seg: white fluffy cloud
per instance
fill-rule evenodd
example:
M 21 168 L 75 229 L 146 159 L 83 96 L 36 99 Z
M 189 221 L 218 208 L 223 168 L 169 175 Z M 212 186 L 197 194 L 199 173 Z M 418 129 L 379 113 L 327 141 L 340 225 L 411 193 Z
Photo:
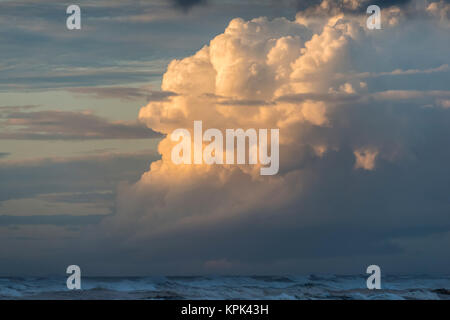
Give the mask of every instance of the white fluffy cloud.
M 412 204 L 401 193 L 393 195 L 382 204 L 377 204 L 377 197 L 387 197 L 382 186 L 391 174 L 398 175 L 397 187 L 405 187 L 415 194 L 421 190 L 411 185 L 403 170 L 408 166 L 419 170 L 416 174 L 428 186 L 434 174 L 427 176 L 426 169 L 434 160 L 429 157 L 434 148 L 423 144 L 416 130 L 424 130 L 423 137 L 434 137 L 437 133 L 426 128 L 426 121 L 437 121 L 436 126 L 444 126 L 450 118 L 449 110 L 423 107 L 441 100 L 448 94 L 433 77 L 434 72 L 428 72 L 448 63 L 448 57 L 427 50 L 427 60 L 418 52 L 411 56 L 411 65 L 405 65 L 397 54 L 399 48 L 387 45 L 394 38 L 408 42 L 409 32 L 422 30 L 414 21 L 399 20 L 399 11 L 391 8 L 383 30 L 366 30 L 364 15 L 347 16 L 326 0 L 315 9 L 333 13 L 326 18 L 316 18 L 300 13 L 295 20 L 258 18 L 247 22 L 239 18 L 231 21 L 225 31 L 192 56 L 171 62 L 164 76 L 161 89 L 175 93 L 165 101 L 152 101 L 140 111 L 138 118 L 154 130 L 168 135 L 178 127 L 192 130 L 193 120 L 202 120 L 204 128 L 280 128 L 280 174 L 269 177 L 260 177 L 257 168 L 242 166 L 174 165 L 170 158 L 173 143 L 168 136 L 158 146 L 163 159 L 154 163 L 135 185 L 121 187 L 117 201 L 117 214 L 103 223 L 107 231 L 125 236 L 130 245 L 142 241 L 149 245 L 147 253 L 156 255 L 161 241 L 168 241 L 165 245 L 179 252 L 187 249 L 201 261 L 231 261 L 244 258 L 235 252 L 224 249 L 233 237 L 195 240 L 187 247 L 182 248 L 184 239 L 226 230 L 233 232 L 233 225 L 253 226 L 249 221 L 260 223 L 261 232 L 248 233 L 261 241 L 245 248 L 257 251 L 270 227 L 292 233 L 292 237 L 270 249 L 285 248 L 283 260 L 296 255 L 293 243 L 301 230 L 335 225 L 338 230 L 341 220 L 361 226 L 376 215 L 381 217 L 397 211 L 397 218 L 391 219 L 384 235 L 365 240 L 372 244 L 374 251 L 381 250 L 395 228 L 402 226 L 401 219 L 410 214 L 415 215 L 406 224 L 419 221 L 421 212 L 410 212 Z M 434 208 L 437 217 L 428 221 L 431 229 L 439 221 L 443 208 L 440 204 Z M 446 48 L 441 35 L 448 35 L 448 29 L 434 35 L 433 41 Z M 210 253 L 207 245 L 222 248 L 224 257 Z M 420 88 L 423 81 L 431 81 L 437 88 Z M 352 255 L 357 248 L 341 249 L 341 255 Z M 421 8 L 433 13 L 440 3 Z M 412 102 L 407 96 L 418 91 L 420 97 Z M 343 1 L 353 9 L 359 1 Z M 384 86 L 393 83 L 395 91 Z M 425 24 L 434 25 L 434 20 L 426 20 Z M 417 160 L 426 161 L 418 166 Z M 403 70 L 416 70 L 413 74 Z M 431 110 L 440 114 L 425 113 Z M 424 201 L 423 208 L 431 203 Z

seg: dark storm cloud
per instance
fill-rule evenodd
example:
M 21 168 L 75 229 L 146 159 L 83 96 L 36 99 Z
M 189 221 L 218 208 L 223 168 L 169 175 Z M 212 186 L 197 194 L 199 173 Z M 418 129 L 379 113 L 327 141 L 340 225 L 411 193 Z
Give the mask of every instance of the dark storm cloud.
M 230 217 L 218 223 L 195 226 L 187 224 L 173 231 L 129 242 L 120 255 L 131 261 L 139 259 L 146 268 L 151 266 L 157 272 L 176 272 L 177 262 L 184 261 L 186 274 L 200 269 L 202 262 L 224 258 L 232 264 L 231 271 L 261 273 L 277 270 L 268 265 L 276 261 L 286 261 L 289 271 L 311 272 L 311 268 L 292 262 L 316 259 L 314 270 L 324 269 L 335 270 L 341 267 L 337 265 L 321 266 L 328 259 L 341 259 L 349 270 L 359 270 L 356 261 L 364 261 L 368 264 L 378 261 L 387 269 L 397 272 L 410 272 L 408 262 L 411 258 L 422 265 L 428 264 L 425 257 L 409 253 L 396 239 L 425 239 L 432 236 L 440 237 L 450 233 L 448 192 L 450 150 L 442 146 L 448 145 L 450 134 L 450 121 L 448 110 L 436 108 L 421 108 L 419 103 L 385 102 L 382 106 L 375 103 L 343 106 L 333 116 L 333 130 L 327 130 L 307 125 L 302 134 L 313 140 L 327 137 L 341 144 L 340 150 L 331 150 L 319 159 L 306 145 L 300 153 L 305 155 L 289 161 L 281 150 L 280 159 L 284 159 L 284 170 L 298 170 L 305 173 L 297 178 L 306 186 L 297 200 L 284 206 L 280 212 L 262 208 L 255 212 L 246 212 L 237 217 Z M 393 161 L 388 158 L 379 157 L 375 171 L 355 170 L 354 163 L 353 147 L 366 142 L 382 147 L 388 154 L 390 148 L 403 147 L 401 160 Z M 104 248 L 98 244 L 106 258 L 113 260 L 114 249 Z M 172 269 L 159 270 L 151 261 L 172 265 Z M 448 256 L 441 256 L 438 271 L 450 262 Z M 202 197 L 197 198 L 199 204 L 208 198 L 208 190 L 201 190 Z M 143 272 L 138 263 L 134 265 L 135 272 Z M 404 255 L 404 262 L 394 260 Z M 118 234 L 116 241 L 123 243 Z M 147 243 L 159 243 L 150 247 Z M 246 270 L 246 264 L 253 267 Z
M 138 122 L 129 122 L 121 121 L 113 122 L 90 113 L 65 111 L 37 111 L 35 112 L 12 112 L 3 117 L 3 121 L 0 120 L 0 126 L 3 130 L 0 133 L 0 139 L 19 140 L 82 140 L 105 139 L 146 139 L 162 137 L 162 135 L 150 129 L 144 125 Z
M 117 231 L 114 237 L 106 237 L 104 246 L 99 242 L 91 254 L 102 252 L 106 261 L 116 261 L 115 255 L 119 252 L 124 261 L 134 261 L 126 267 L 135 272 L 174 273 L 186 273 L 199 272 L 205 262 L 224 259 L 230 262 L 229 272 L 265 273 L 286 270 L 290 273 L 324 271 L 364 272 L 368 264 L 379 263 L 384 270 L 407 273 L 423 270 L 445 271 L 450 262 L 446 249 L 450 243 L 449 200 L 450 153 L 449 149 L 450 123 L 449 110 L 438 106 L 434 99 L 448 99 L 448 92 L 440 92 L 448 82 L 448 73 L 407 72 L 392 79 L 374 79 L 378 84 L 369 82 L 367 99 L 354 99 L 355 95 L 319 94 L 302 94 L 283 97 L 284 102 L 294 103 L 309 100 L 331 102 L 326 114 L 331 124 L 321 127 L 303 122 L 296 136 L 290 137 L 295 142 L 280 149 L 280 174 L 295 196 L 274 209 L 256 206 L 222 219 L 209 216 L 209 212 L 215 212 L 231 203 L 239 205 L 233 196 L 227 197 L 226 188 L 219 188 L 217 193 L 205 184 L 189 184 L 184 193 L 169 191 L 165 194 L 154 196 L 159 190 L 158 185 L 145 191 L 145 186 L 153 183 L 152 179 L 143 179 L 143 183 L 122 194 L 124 204 L 118 214 L 102 221 L 103 233 Z M 355 69 L 376 72 L 394 70 L 427 70 L 448 63 L 448 55 L 440 54 L 448 51 L 448 43 L 437 39 L 448 39 L 448 29 L 437 31 L 432 23 L 429 30 L 418 24 L 416 30 L 406 23 L 398 28 L 405 28 L 401 40 L 395 30 L 387 33 L 386 39 L 375 39 L 379 52 L 369 46 L 371 53 L 356 50 L 351 57 Z M 375 167 L 365 170 L 355 166 L 355 150 L 366 145 L 379 149 Z M 256 188 L 248 177 L 231 181 L 229 185 L 250 197 L 254 196 Z M 325 142 L 329 148 L 322 156 L 317 156 L 312 147 Z M 159 207 L 165 205 L 167 198 L 179 200 L 175 206 L 166 211 L 158 211 Z M 428 31 L 433 35 L 418 43 L 411 40 Z M 436 263 L 431 268 L 427 251 L 434 251 Z M 121 245 L 121 249 L 107 248 L 113 240 Z M 267 198 L 277 198 L 283 191 L 275 190 Z M 390 92 L 375 94 L 379 88 L 386 90 L 406 90 Z M 417 241 L 418 246 L 408 248 L 404 243 Z M 108 228 L 115 220 L 118 229 Z M 141 193 L 142 197 L 129 197 L 134 193 Z M 334 102 L 345 102 L 334 108 Z M 333 259 L 337 264 L 326 264 Z M 179 264 L 183 264 L 183 270 L 179 271 Z M 153 167 L 148 176 L 152 177 Z
M 173 3 L 175 7 L 180 8 L 185 11 L 186 11 L 198 5 L 205 5 L 207 2 L 207 0 L 171 0 Z

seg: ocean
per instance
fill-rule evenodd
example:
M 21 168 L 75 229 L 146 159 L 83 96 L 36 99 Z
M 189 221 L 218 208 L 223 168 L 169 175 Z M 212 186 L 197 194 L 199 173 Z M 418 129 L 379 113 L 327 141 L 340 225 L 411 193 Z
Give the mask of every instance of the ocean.
M 382 276 L 382 290 L 368 290 L 366 286 L 366 275 L 310 275 L 306 276 L 203 276 L 181 277 L 82 277 L 81 290 L 67 290 L 65 277 L 6 277 L 0 278 L 0 299 L 108 299 L 191 299 L 195 300 L 212 299 L 243 299 L 248 300 L 265 299 L 269 300 L 276 299 L 280 300 L 303 299 L 337 299 L 349 300 L 384 299 L 393 300 L 416 299 L 439 299 L 450 300 L 450 277 L 410 276 Z

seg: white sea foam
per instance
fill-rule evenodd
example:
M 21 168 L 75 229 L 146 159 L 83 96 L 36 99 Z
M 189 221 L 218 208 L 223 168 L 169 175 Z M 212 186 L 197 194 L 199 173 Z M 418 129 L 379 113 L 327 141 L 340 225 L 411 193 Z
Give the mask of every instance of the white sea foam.
M 287 277 L 271 276 L 239 277 L 235 276 L 225 277 L 117 277 L 113 278 L 93 277 L 86 277 L 82 279 L 82 290 L 74 291 L 68 291 L 65 285 L 65 278 L 61 277 L 39 278 L 0 278 L 0 298 L 5 299 L 251 299 L 272 299 L 276 300 L 305 299 L 387 299 L 391 300 L 406 299 L 450 299 L 450 277 L 406 276 L 387 276 L 383 278 L 382 290 L 367 290 L 366 285 L 366 278 L 362 276 L 311 275 L 309 276 L 291 276 Z

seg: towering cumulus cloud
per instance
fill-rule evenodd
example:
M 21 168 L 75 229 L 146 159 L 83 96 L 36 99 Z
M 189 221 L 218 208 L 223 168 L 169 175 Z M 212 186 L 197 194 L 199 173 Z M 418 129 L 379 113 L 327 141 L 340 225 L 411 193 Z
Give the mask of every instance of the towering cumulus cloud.
M 373 257 L 399 271 L 413 260 L 417 267 L 426 255 L 440 250 L 439 242 L 450 240 L 448 220 L 448 185 L 443 177 L 450 173 L 448 144 L 450 135 L 450 110 L 441 106 L 450 100 L 449 81 L 449 33 L 447 17 L 437 12 L 438 7 L 449 7 L 445 2 L 416 1 L 403 9 L 392 6 L 382 11 L 382 30 L 367 30 L 365 13 L 348 16 L 337 8 L 328 11 L 328 16 L 299 13 L 293 22 L 284 18 L 269 20 L 263 17 L 247 21 L 237 18 L 232 20 L 224 31 L 193 55 L 170 63 L 162 80 L 162 90 L 175 93 L 166 100 L 151 102 L 140 110 L 139 117 L 149 128 L 167 135 L 158 146 L 163 159 L 154 163 L 136 184 L 120 186 L 116 214 L 105 221 L 103 227 L 123 240 L 122 245 L 128 248 L 140 248 L 143 255 L 175 272 L 181 260 L 187 273 L 200 270 L 249 272 L 362 270 L 360 264 L 373 263 Z M 280 128 L 280 172 L 273 176 L 260 176 L 258 166 L 239 165 L 174 165 L 171 160 L 172 142 L 169 135 L 177 128 L 192 129 L 194 120 L 202 120 L 204 129 L 211 128 Z M 414 245 L 422 236 L 424 246 L 418 249 Z M 327 9 L 326 0 L 314 10 Z M 351 6 L 356 1 L 343 1 Z

